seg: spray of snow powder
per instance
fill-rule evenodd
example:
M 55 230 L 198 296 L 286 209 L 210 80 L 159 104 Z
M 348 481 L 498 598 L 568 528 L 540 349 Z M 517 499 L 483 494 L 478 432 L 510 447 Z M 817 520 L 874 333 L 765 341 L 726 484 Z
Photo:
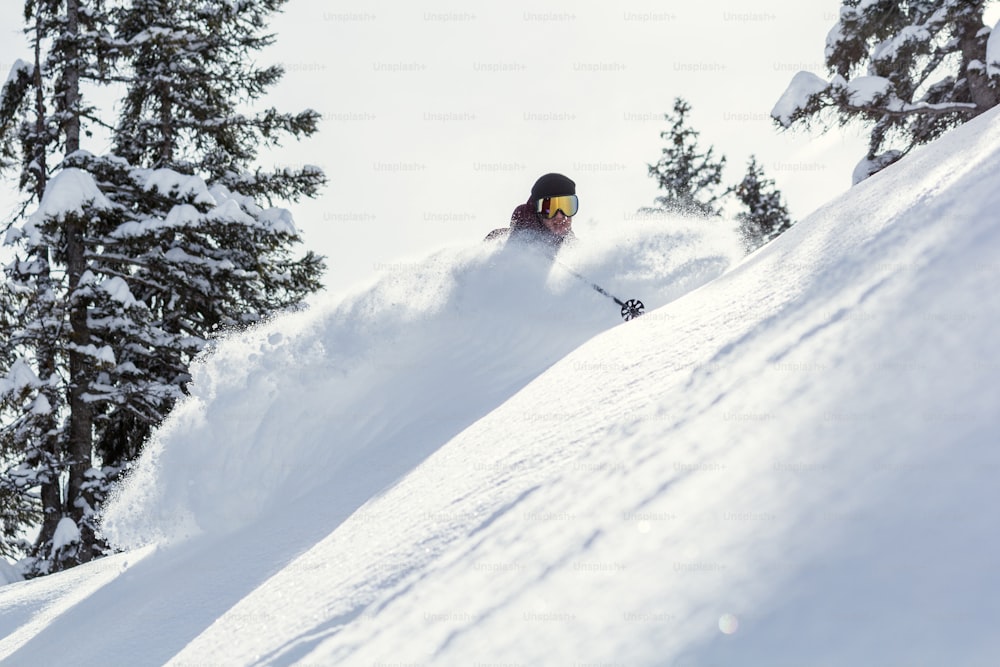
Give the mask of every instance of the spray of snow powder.
M 594 224 L 583 240 L 560 252 L 556 263 L 533 248 L 489 243 L 442 250 L 431 256 L 381 267 L 382 275 L 373 285 L 317 303 L 307 311 L 284 315 L 244 333 L 223 339 L 194 366 L 190 394 L 160 427 L 104 512 L 104 535 L 121 548 L 174 540 L 200 533 L 232 530 L 251 522 L 273 507 L 308 498 L 310 507 L 336 507 L 339 514 L 316 518 L 332 528 L 350 511 L 399 478 L 473 422 L 488 413 L 569 352 L 600 332 L 622 323 L 618 306 L 567 270 L 568 266 L 621 299 L 641 298 L 649 312 L 721 275 L 744 255 L 735 233 L 727 224 L 663 219 L 631 222 L 611 230 Z

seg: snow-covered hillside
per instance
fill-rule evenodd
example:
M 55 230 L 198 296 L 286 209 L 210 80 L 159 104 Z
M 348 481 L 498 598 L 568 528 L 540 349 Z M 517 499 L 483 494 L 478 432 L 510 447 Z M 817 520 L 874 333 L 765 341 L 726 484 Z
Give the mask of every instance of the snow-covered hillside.
M 732 239 L 720 231 L 644 227 L 595 234 L 560 258 L 623 298 L 641 297 L 655 310 L 617 327 L 616 307 L 562 270 L 525 254 L 480 245 L 386 268 L 388 276 L 375 286 L 222 343 L 197 371 L 193 397 L 171 417 L 108 512 L 107 530 L 128 552 L 68 572 L 0 588 L 0 658 L 13 665 L 56 664 L 72 646 L 74 665 L 171 664 L 878 665 L 991 665 L 1000 653 L 995 625 L 998 536 L 1000 356 L 993 343 L 1000 318 L 997 275 L 1000 261 L 1000 117 L 995 111 L 955 131 L 856 187 L 720 277 L 735 255 Z

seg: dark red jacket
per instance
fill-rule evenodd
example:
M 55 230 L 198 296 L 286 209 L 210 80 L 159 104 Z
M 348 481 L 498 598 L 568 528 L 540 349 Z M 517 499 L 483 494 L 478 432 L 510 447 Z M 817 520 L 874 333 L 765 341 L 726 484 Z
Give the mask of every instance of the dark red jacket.
M 575 236 L 571 230 L 564 236 L 555 235 L 545 226 L 540 217 L 533 209 L 531 203 L 526 203 L 518 206 L 513 211 L 509 227 L 495 229 L 488 234 L 485 240 L 491 240 L 509 238 L 528 241 L 538 241 L 556 248 L 568 240 L 574 240 Z

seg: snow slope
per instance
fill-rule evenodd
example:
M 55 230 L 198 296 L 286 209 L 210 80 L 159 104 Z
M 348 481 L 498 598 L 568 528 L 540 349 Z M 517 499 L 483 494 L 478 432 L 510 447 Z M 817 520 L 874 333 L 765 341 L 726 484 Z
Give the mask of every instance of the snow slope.
M 663 225 L 649 222 L 628 231 L 598 233 L 583 247 L 560 254 L 559 266 L 533 248 L 480 243 L 470 248 L 445 250 L 425 259 L 383 267 L 387 275 L 375 285 L 341 301 L 332 300 L 314 311 L 289 316 L 222 344 L 194 373 L 193 398 L 177 409 L 140 462 L 133 479 L 108 512 L 103 525 L 119 544 L 132 546 L 202 531 L 217 532 L 250 523 L 276 504 L 320 491 L 316 503 L 335 503 L 337 514 L 352 510 L 593 335 L 622 321 L 618 306 L 564 269 L 571 265 L 609 288 L 642 295 L 652 309 L 717 276 L 740 257 L 739 245 L 732 231 L 695 226 L 665 231 Z
M 128 560 L 130 576 L 96 591 L 91 604 L 122 609 L 153 605 L 150 614 L 127 614 L 113 623 L 125 629 L 115 649 L 141 664 L 163 663 L 216 617 L 290 560 L 326 535 L 364 503 L 588 338 L 621 322 L 618 306 L 534 249 L 478 243 L 468 248 L 443 250 L 430 257 L 383 266 L 383 279 L 346 297 L 334 297 L 310 311 L 286 316 L 222 343 L 194 372 L 191 399 L 177 408 L 155 438 L 105 518 L 106 531 L 122 546 L 161 545 L 149 561 Z M 590 229 L 575 249 L 563 251 L 558 260 L 628 298 L 640 295 L 652 309 L 719 275 L 741 256 L 739 243 L 731 230 L 651 220 L 622 229 Z M 107 641 L 99 627 L 109 620 L 87 606 L 71 607 L 54 622 L 87 641 Z M 63 645 L 38 637 L 36 660 L 56 660 Z M 8 625 L 0 616 L 0 633 L 31 612 L 30 594 L 13 605 L 21 610 Z M 20 632 L 0 645 L 0 653 L 18 648 L 31 633 Z M 172 607 L 197 607 L 164 624 Z M 46 612 L 63 604 L 45 597 L 38 609 Z M 94 646 L 94 665 L 104 661 L 102 648 Z M 133 577 L 156 583 L 153 587 L 131 584 Z
M 998 505 L 1000 354 L 993 343 L 1000 316 L 997 276 L 1000 239 L 1000 116 L 992 111 L 860 184 L 722 276 L 675 299 L 721 271 L 731 256 L 727 239 L 687 230 L 679 247 L 649 229 L 636 230 L 628 245 L 614 234 L 564 257 L 604 286 L 662 307 L 633 322 L 614 327 L 615 307 L 556 268 L 496 247 L 446 251 L 428 260 L 400 266 L 378 285 L 313 312 L 287 317 L 221 345 L 197 372 L 193 398 L 170 419 L 109 512 L 108 532 L 133 551 L 73 571 L 0 588 L 0 656 L 9 664 L 53 664 L 72 645 L 74 664 L 264 664 L 991 665 L 1000 653 L 997 591 Z

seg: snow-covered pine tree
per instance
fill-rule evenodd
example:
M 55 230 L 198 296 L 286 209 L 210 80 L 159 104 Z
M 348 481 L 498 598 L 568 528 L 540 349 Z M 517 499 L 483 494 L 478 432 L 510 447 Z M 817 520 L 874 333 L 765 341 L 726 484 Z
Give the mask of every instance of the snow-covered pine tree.
M 256 101 L 283 76 L 283 69 L 277 65 L 259 69 L 253 62 L 254 53 L 273 43 L 274 36 L 264 31 L 268 17 L 281 9 L 288 0 L 133 0 L 119 15 L 119 36 L 123 42 L 122 50 L 134 73 L 129 77 L 115 139 L 114 153 L 135 165 L 172 168 L 182 173 L 200 173 L 206 180 L 249 196 L 275 197 L 295 201 L 302 195 L 313 196 L 326 179 L 315 166 L 276 172 L 248 171 L 261 147 L 276 144 L 289 135 L 297 138 L 313 134 L 320 115 L 312 109 L 293 115 L 271 108 L 259 113 L 241 111 L 240 106 Z
M 762 168 L 757 162 L 755 156 L 751 156 L 743 180 L 731 190 L 743 205 L 745 209 L 737 214 L 740 233 L 748 253 L 777 237 L 793 224 L 788 211 L 773 180 L 766 178 Z
M 289 136 L 300 137 L 314 134 L 319 116 L 314 110 L 289 115 L 272 109 L 259 113 L 241 111 L 240 105 L 253 105 L 283 74 L 281 67 L 256 68 L 253 55 L 274 40 L 265 30 L 269 16 L 281 8 L 287 0 L 257 0 L 235 3 L 222 0 L 135 0 L 117 12 L 117 32 L 126 88 L 113 138 L 115 158 L 84 157 L 82 166 L 94 174 L 110 200 L 130 208 L 129 223 L 111 231 L 95 268 L 121 281 L 119 294 L 143 306 L 150 323 L 138 328 L 136 346 L 124 351 L 126 363 L 142 372 L 116 379 L 121 391 L 96 447 L 100 456 L 124 462 L 134 457 L 150 429 L 173 405 L 187 380 L 190 361 L 214 334 L 261 320 L 272 313 L 298 305 L 306 295 L 319 289 L 324 261 L 313 252 L 294 258 L 290 248 L 301 241 L 288 211 L 268 206 L 274 199 L 296 201 L 302 196 L 313 196 L 326 180 L 320 169 L 309 166 L 269 173 L 253 168 L 259 149 Z
M 259 148 L 289 135 L 306 136 L 315 131 L 317 114 L 245 113 L 236 106 L 252 103 L 281 76 L 280 68 L 254 69 L 252 55 L 273 38 L 263 32 L 267 17 L 284 3 L 280 0 L 136 2 L 117 4 L 105 13 L 105 3 L 72 0 L 29 6 L 48 33 L 38 42 L 53 45 L 39 66 L 21 68 L 39 80 L 36 96 L 17 73 L 6 87 L 2 144 L 9 164 L 16 153 L 22 166 L 22 185 L 37 211 L 12 221 L 6 237 L 19 256 L 6 270 L 3 313 L 12 315 L 0 376 L 5 417 L 0 433 L 7 480 L 17 480 L 0 489 L 0 508 L 13 523 L 25 520 L 24 508 L 41 512 L 43 525 L 27 568 L 29 576 L 69 567 L 104 551 L 95 530 L 95 516 L 110 484 L 138 451 L 151 429 L 183 394 L 192 360 L 215 335 L 300 305 L 306 295 L 318 289 L 324 261 L 312 252 L 295 258 L 290 247 L 301 241 L 287 210 L 271 207 L 271 199 L 292 200 L 314 194 L 325 178 L 316 167 L 267 173 L 252 167 Z M 79 80 L 100 81 L 95 72 L 124 84 L 126 91 L 112 142 L 120 155 L 96 156 L 79 149 L 80 129 L 89 116 L 80 101 Z M 85 48 L 82 34 L 101 36 L 101 49 Z M 79 30 L 80 17 L 107 22 Z M 24 140 L 39 127 L 37 147 Z
M 857 120 L 871 127 L 867 154 L 855 170 L 854 179 L 856 183 L 899 159 L 916 146 L 935 139 L 948 130 L 1000 103 L 1000 41 L 990 39 L 992 30 L 983 23 L 984 10 L 994 0 L 843 0 L 839 20 L 827 36 L 825 55 L 830 81 L 807 72 L 799 72 L 771 113 L 776 122 L 784 128 L 833 115 L 843 125 Z
M 16 247 L 16 258 L 4 268 L 3 309 L 8 312 L 3 373 L 0 377 L 0 397 L 6 417 L 0 431 L 5 468 L 3 492 L 18 497 L 8 503 L 23 509 L 32 505 L 41 517 L 40 533 L 33 551 L 40 572 L 91 559 L 97 552 L 93 547 L 93 504 L 88 496 L 91 476 L 92 414 L 88 389 L 94 377 L 94 347 L 90 341 L 87 300 L 81 289 L 85 274 L 85 241 L 87 226 L 103 212 L 77 197 L 81 192 L 60 192 L 70 197 L 58 203 L 52 195 L 45 207 L 54 163 L 79 149 L 86 122 L 93 117 L 93 108 L 85 104 L 81 92 L 84 83 L 104 81 L 109 44 L 108 15 L 102 4 L 78 0 L 52 1 L 28 0 L 25 4 L 26 31 L 33 46 L 33 64 L 18 63 L 2 92 L 1 144 L 4 152 L 4 169 L 18 168 L 20 187 L 25 196 L 22 210 L 6 231 L 5 242 Z M 39 209 L 31 217 L 23 215 L 32 205 Z
M 22 402 L 36 403 L 44 389 L 31 366 L 20 361 L 20 356 L 29 346 L 18 341 L 16 335 L 23 320 L 35 320 L 37 329 L 44 329 L 46 307 L 41 300 L 21 300 L 10 292 L 10 284 L 5 281 L 0 296 L 0 368 L 7 372 L 0 380 L 0 424 L 12 424 L 0 430 L 0 503 L 0 557 L 15 557 L 25 554 L 30 547 L 23 535 L 24 526 L 40 524 L 41 515 L 37 495 L 45 496 L 58 487 L 51 483 L 58 473 L 58 467 L 53 458 L 58 451 L 52 414 L 34 410 L 26 413 L 18 408 Z M 41 89 L 36 83 L 40 70 L 42 26 L 40 16 L 28 14 L 26 18 L 33 27 L 34 60 L 31 64 L 19 59 L 12 67 L 6 83 L 0 92 L 0 171 L 18 170 L 21 189 L 37 202 L 44 191 L 48 146 L 53 140 L 45 125 L 45 115 L 40 103 Z M 48 250 L 40 247 L 27 262 L 40 284 L 48 280 Z M 37 368 L 44 374 L 52 371 L 54 355 L 51 347 L 36 348 Z M 31 441 L 33 446 L 25 448 L 22 443 Z M 14 429 L 13 424 L 18 418 L 22 422 Z M 9 272 L 17 267 L 7 267 L 4 272 Z
M 676 98 L 673 109 L 673 115 L 664 115 L 671 127 L 660 135 L 667 143 L 657 164 L 648 165 L 649 175 L 656 180 L 659 188 L 666 193 L 656 198 L 657 207 L 642 210 L 643 213 L 660 213 L 664 212 L 706 217 L 719 216 L 718 202 L 722 195 L 716 192 L 721 183 L 725 157 L 716 158 L 712 146 L 703 152 L 698 145 L 699 133 L 688 125 L 688 117 L 691 107 L 684 99 Z

